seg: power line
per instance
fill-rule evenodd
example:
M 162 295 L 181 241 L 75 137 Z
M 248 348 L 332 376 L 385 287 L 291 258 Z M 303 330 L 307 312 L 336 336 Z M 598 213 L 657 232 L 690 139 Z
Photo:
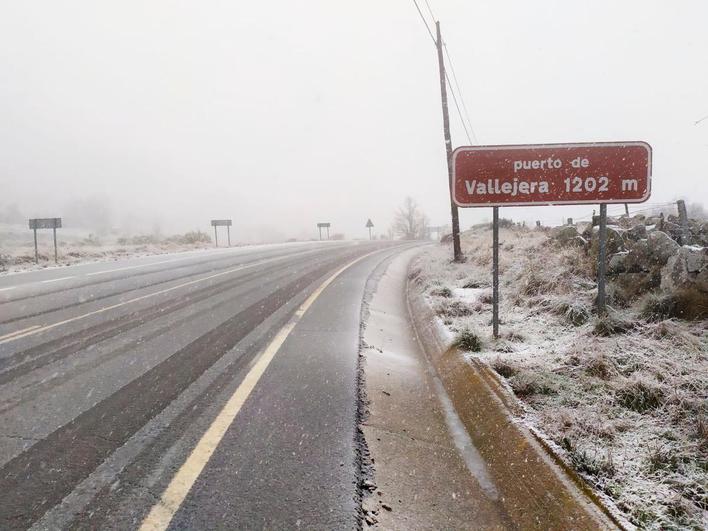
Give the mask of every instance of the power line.
M 419 14 L 422 21 L 425 26 L 428 33 L 434 45 L 437 45 L 436 40 L 418 4 L 416 0 L 412 0 Z
M 466 106 L 464 97 L 455 72 L 454 65 L 448 50 L 447 44 L 443 40 L 443 45 L 450 67 L 457 90 L 458 91 L 466 119 L 475 141 L 475 143 L 479 143 L 478 139 L 471 122 L 468 111 Z
M 469 130 L 453 87 L 451 80 L 447 73 L 447 69 L 445 69 L 445 77 L 450 87 L 450 92 L 452 96 L 459 118 L 464 130 L 469 143 L 472 144 L 472 138 L 469 131 L 471 130 L 476 142 L 477 138 L 471 123 L 463 100 L 461 105 L 464 107 L 469 125 Z M 417 0 L 413 0 L 415 7 L 434 45 L 437 47 L 437 42 L 419 5 Z M 460 96 L 462 100 L 462 93 L 459 86 L 449 53 L 447 50 L 447 46 L 443 44 L 455 81 L 455 85 Z M 433 19 L 435 18 L 427 0 L 425 0 L 427 8 Z
M 428 1 L 429 0 L 424 0 L 429 13 L 433 21 L 437 20 L 434 14 Z
M 451 82 L 446 70 L 445 71 L 445 77 L 450 87 L 450 92 L 453 98 L 454 103 L 459 117 L 461 122 L 467 138 L 470 144 L 472 143 L 472 140 L 466 124 L 463 117 L 455 92 L 452 88 Z

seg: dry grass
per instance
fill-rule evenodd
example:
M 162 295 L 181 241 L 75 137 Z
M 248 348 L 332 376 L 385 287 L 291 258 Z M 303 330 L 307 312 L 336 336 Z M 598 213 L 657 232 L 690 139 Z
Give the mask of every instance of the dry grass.
M 681 290 L 672 293 L 662 294 L 649 294 L 645 297 L 640 315 L 644 319 L 651 321 L 658 321 L 673 318 L 692 320 L 708 319 L 708 301 L 705 295 L 700 293 L 696 290 L 692 291 L 686 290 Z
M 593 329 L 593 334 L 598 336 L 609 337 L 626 333 L 635 327 L 634 323 L 616 316 L 608 315 L 607 316 L 601 317 L 596 320 Z
M 635 375 L 633 379 L 623 384 L 615 393 L 615 398 L 619 404 L 626 408 L 636 412 L 641 413 L 660 407 L 663 403 L 665 398 L 665 392 L 662 386 L 648 378 L 640 375 Z
M 671 312 L 655 311 L 649 319 L 640 317 L 644 301 L 611 312 L 609 318 L 598 321 L 592 305 L 596 293 L 591 261 L 581 248 L 563 249 L 543 243 L 548 238 L 543 231 L 501 230 L 501 242 L 514 244 L 501 252 L 501 339 L 493 340 L 490 329 L 491 305 L 475 303 L 454 291 L 450 300 L 462 300 L 473 310 L 469 315 L 444 317 L 451 331 L 474 330 L 482 348 L 474 357 L 487 361 L 526 405 L 526 420 L 542 431 L 562 449 L 566 458 L 592 485 L 612 498 L 627 518 L 640 527 L 650 529 L 703 528 L 702 511 L 708 510 L 708 357 L 708 330 L 704 322 L 670 318 Z M 464 265 L 450 264 L 448 247 L 429 251 L 417 262 L 428 285 L 434 279 L 451 288 L 487 288 L 490 284 L 490 231 L 463 234 L 463 247 L 470 259 Z M 431 298 L 436 307 L 443 298 Z
M 556 303 L 553 307 L 552 311 L 556 314 L 561 316 L 570 324 L 574 326 L 581 326 L 590 320 L 592 314 L 590 305 L 582 301 L 576 300 L 563 300 Z
M 453 345 L 468 352 L 478 352 L 482 350 L 483 343 L 480 337 L 472 331 L 468 329 L 460 331 L 454 341 Z
M 499 374 L 505 378 L 509 378 L 515 375 L 519 371 L 518 367 L 512 362 L 510 360 L 497 357 L 490 362 L 491 367 Z

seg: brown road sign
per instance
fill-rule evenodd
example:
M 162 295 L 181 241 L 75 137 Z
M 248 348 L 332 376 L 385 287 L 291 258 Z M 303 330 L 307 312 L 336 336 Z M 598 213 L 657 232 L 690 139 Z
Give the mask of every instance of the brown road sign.
M 460 147 L 454 151 L 452 182 L 454 202 L 461 207 L 516 206 L 615 203 L 639 203 L 649 199 L 651 184 L 651 147 L 646 142 L 613 142 L 609 143 L 590 143 Z

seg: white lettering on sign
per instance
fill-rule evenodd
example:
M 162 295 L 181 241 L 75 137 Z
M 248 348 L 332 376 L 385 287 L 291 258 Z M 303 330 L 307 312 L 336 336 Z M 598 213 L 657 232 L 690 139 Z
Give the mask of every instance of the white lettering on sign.
M 502 182 L 500 185 L 500 179 L 488 179 L 487 181 L 465 180 L 466 192 L 471 195 L 504 194 L 514 196 L 521 194 L 535 194 L 540 193 L 542 194 L 549 193 L 549 185 L 547 181 L 521 181 L 517 178 L 513 178 L 513 182 Z
M 530 169 L 541 169 L 562 168 L 562 161 L 559 159 L 554 159 L 549 157 L 549 158 L 541 160 L 517 160 L 513 161 L 514 172 L 518 172 L 519 170 Z

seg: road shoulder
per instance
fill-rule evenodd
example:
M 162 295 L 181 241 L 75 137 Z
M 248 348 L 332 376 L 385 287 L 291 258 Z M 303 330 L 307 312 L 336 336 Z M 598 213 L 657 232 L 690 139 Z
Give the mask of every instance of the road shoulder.
M 419 529 L 466 528 L 474 521 L 477 528 L 506 528 L 507 521 L 498 493 L 476 451 L 456 419 L 456 414 L 440 395 L 441 387 L 418 345 L 406 308 L 405 294 L 408 264 L 417 251 L 404 252 L 392 260 L 383 272 L 379 271 L 376 290 L 365 303 L 362 349 L 363 384 L 367 409 L 363 416 L 361 428 L 368 446 L 372 476 L 364 484 L 365 495 L 363 504 L 365 525 L 391 529 Z

